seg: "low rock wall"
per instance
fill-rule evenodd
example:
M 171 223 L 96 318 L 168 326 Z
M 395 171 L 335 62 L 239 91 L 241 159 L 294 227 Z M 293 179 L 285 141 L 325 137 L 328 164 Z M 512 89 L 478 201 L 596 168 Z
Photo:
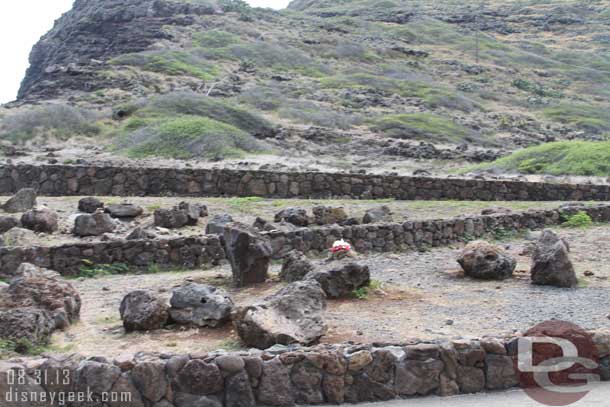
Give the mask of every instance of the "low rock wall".
M 38 404 L 26 402 L 12 403 L 7 397 L 17 397 L 16 393 L 32 395 L 55 394 L 56 399 L 71 392 L 89 394 L 94 403 L 85 404 L 133 407 L 192 407 L 196 406 L 227 407 L 281 406 L 352 403 L 378 401 L 435 394 L 442 396 L 507 389 L 518 386 L 520 382 L 516 368 L 517 339 L 488 339 L 462 340 L 389 346 L 347 345 L 328 345 L 309 348 L 284 348 L 238 353 L 209 353 L 184 355 L 150 354 L 125 355 L 116 358 L 72 356 L 31 360 L 23 362 L 0 362 L 0 405 L 15 407 L 59 405 L 46 402 Z M 602 380 L 610 380 L 610 335 L 598 332 L 593 337 L 600 362 L 599 372 Z
M 587 200 L 610 201 L 610 185 L 568 184 L 543 183 L 506 180 L 486 180 L 397 176 L 311 172 L 306 173 L 257 171 L 220 169 L 184 169 L 55 165 L 15 165 L 0 167 L 0 195 L 9 195 L 24 187 L 36 188 L 41 195 L 60 196 L 76 195 L 121 196 L 255 196 L 271 198 L 327 198 L 336 197 L 356 199 L 374 199 L 391 198 L 403 200 L 412 200 L 547 201 Z

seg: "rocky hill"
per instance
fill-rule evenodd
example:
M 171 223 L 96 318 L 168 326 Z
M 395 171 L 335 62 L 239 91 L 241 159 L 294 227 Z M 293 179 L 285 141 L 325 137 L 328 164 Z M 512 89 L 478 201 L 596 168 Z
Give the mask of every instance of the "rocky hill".
M 64 14 L 32 50 L 29 68 L 16 100 L 2 111 L 1 137 L 6 142 L 62 141 L 79 136 L 94 137 L 97 155 L 139 158 L 162 156 L 167 159 L 197 158 L 202 161 L 249 157 L 253 162 L 338 168 L 399 170 L 419 168 L 448 170 L 463 163 L 491 160 L 519 148 L 557 140 L 605 140 L 610 129 L 610 0 L 427 1 L 423 0 L 294 0 L 286 10 L 253 9 L 240 0 L 76 0 L 72 10 Z

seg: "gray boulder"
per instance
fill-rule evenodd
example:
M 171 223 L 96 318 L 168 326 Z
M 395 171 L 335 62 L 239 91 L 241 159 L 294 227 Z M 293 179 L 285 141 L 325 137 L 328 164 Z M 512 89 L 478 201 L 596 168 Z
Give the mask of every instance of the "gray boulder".
M 134 204 L 126 203 L 116 204 L 110 205 L 105 208 L 106 213 L 110 214 L 111 217 L 120 219 L 125 218 L 134 218 L 140 216 L 143 212 L 143 208 Z
M 150 292 L 141 290 L 131 292 L 124 297 L 120 305 L 120 314 L 126 332 L 141 331 L 147 331 L 161 329 L 166 325 L 169 318 L 168 306 L 159 298 Z
M 233 282 L 236 287 L 242 287 L 254 284 L 265 282 L 267 278 L 269 265 L 273 251 L 270 240 L 254 229 L 246 225 L 238 223 L 226 224 L 224 231 L 224 236 L 226 253 L 231 265 L 233 276 Z
M 39 233 L 52 233 L 58 230 L 58 217 L 57 213 L 46 207 L 38 207 L 24 213 L 21 218 L 21 223 L 24 228 L 32 230 Z
M 312 208 L 313 216 L 313 223 L 320 225 L 338 224 L 342 224 L 349 219 L 343 207 L 339 207 L 321 206 L 317 206 Z
M 574 268 L 569 256 L 569 245 L 550 230 L 544 230 L 538 240 L 536 241 L 532 258 L 531 275 L 532 283 L 539 285 L 549 285 L 566 288 L 576 287 L 578 283 Z
M 223 324 L 229 320 L 233 306 L 233 302 L 229 296 L 224 291 L 220 290 L 215 287 L 201 284 L 190 283 L 173 290 L 170 302 L 171 307 L 169 311 L 172 320 L 180 324 L 193 325 L 203 327 L 217 327 Z
M 314 270 L 314 266 L 310 260 L 301 252 L 297 251 L 291 251 L 285 258 L 279 276 L 280 280 L 291 283 L 292 282 L 303 280 L 306 275 Z
M 2 205 L 2 209 L 6 212 L 11 213 L 15 213 L 24 212 L 29 210 L 35 207 L 37 203 L 37 194 L 35 190 L 31 188 L 23 188 L 25 189 L 20 189 L 17 193 Z
M 274 218 L 274 222 L 286 222 L 298 226 L 302 226 L 304 227 L 309 225 L 309 218 L 305 209 L 296 207 L 289 207 L 291 208 L 286 208 L 276 214 Z
M 0 216 L 0 234 L 2 234 L 15 227 L 19 227 L 21 222 L 17 219 L 11 216 Z
M 384 222 L 389 223 L 393 221 L 392 213 L 389 207 L 384 205 L 379 207 L 373 208 L 366 211 L 363 219 L 363 223 L 366 224 L 375 223 L 379 223 Z
M 109 214 L 99 211 L 93 214 L 84 214 L 80 215 L 75 218 L 75 225 L 73 230 L 73 234 L 80 237 L 93 236 L 97 236 L 114 231 L 116 227 L 116 224 Z
M 137 227 L 131 231 L 126 237 L 126 240 L 143 240 L 154 239 L 158 238 L 158 235 L 152 230 L 142 227 Z
M 97 198 L 93 197 L 86 197 L 79 200 L 78 205 L 78 211 L 91 214 L 96 213 L 97 209 L 104 209 L 104 203 Z
M 314 280 L 318 282 L 328 298 L 336 298 L 347 297 L 351 295 L 353 291 L 359 288 L 368 286 L 370 283 L 370 272 L 368 267 L 351 262 L 335 266 L 327 270 L 316 272 L 311 272 L 304 278 L 308 280 Z
M 326 297 L 318 282 L 312 280 L 295 282 L 289 285 L 257 304 L 238 308 L 232 315 L 233 322 L 240 338 L 246 345 L 262 349 L 266 349 L 277 344 L 287 345 L 296 343 L 306 345 L 317 342 L 321 336 L 325 334 L 327 328 L 322 317 L 323 313 L 326 308 Z
M 25 340 L 33 345 L 42 345 L 47 344 L 53 331 L 54 323 L 53 318 L 50 313 L 42 309 L 34 307 L 28 308 L 8 309 L 0 311 L 0 338 L 23 344 L 22 347 L 16 349 L 17 352 L 24 353 L 28 351 L 23 342 Z
M 464 271 L 465 275 L 474 278 L 492 280 L 502 280 L 511 278 L 516 267 L 517 263 L 516 259 L 510 255 L 502 248 L 483 241 L 475 241 L 468 244 L 462 251 L 457 260 Z
M 1 239 L 4 246 L 11 246 L 18 247 L 35 246 L 39 244 L 39 240 L 37 236 L 33 231 L 26 229 L 16 227 L 11 229 L 3 234 Z
M 483 215 L 508 215 L 513 213 L 512 209 L 501 207 L 489 207 L 491 208 L 486 208 L 481 211 L 482 216 Z
M 230 223 L 234 222 L 233 218 L 228 214 L 224 214 L 216 215 L 210 220 L 206 226 L 205 234 L 223 234 L 225 226 Z
M 178 206 L 176 206 L 171 209 L 157 209 L 154 213 L 154 222 L 156 226 L 172 229 L 175 228 L 180 228 L 186 226 L 192 226 L 196 225 L 200 217 L 207 216 L 207 208 L 205 205 L 197 204 L 193 204 L 185 202 L 181 202 Z

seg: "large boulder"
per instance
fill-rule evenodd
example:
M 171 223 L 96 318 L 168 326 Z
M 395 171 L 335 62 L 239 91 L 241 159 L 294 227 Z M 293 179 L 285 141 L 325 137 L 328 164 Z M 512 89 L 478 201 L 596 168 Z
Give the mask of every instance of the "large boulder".
M 317 206 L 312 208 L 313 216 L 313 222 L 318 225 L 342 224 L 348 220 L 348 217 L 343 207 Z
M 289 285 L 257 304 L 238 308 L 232 315 L 234 325 L 242 341 L 247 345 L 261 349 L 265 349 L 277 344 L 287 345 L 296 343 L 306 345 L 317 342 L 321 336 L 325 334 L 327 328 L 321 316 L 326 308 L 326 297 L 318 282 L 312 280 L 295 282 Z
M 20 225 L 20 221 L 17 219 L 11 216 L 0 216 L 0 234 L 2 234 L 13 228 L 21 226 Z
M 224 236 L 226 253 L 231 265 L 233 276 L 233 282 L 236 287 L 241 287 L 264 282 L 267 278 L 269 265 L 273 251 L 270 240 L 254 229 L 246 225 L 238 223 L 226 224 L 224 231 Z
M 192 226 L 196 225 L 200 217 L 207 216 L 208 213 L 206 205 L 197 204 L 193 204 L 185 202 L 182 202 L 171 209 L 157 209 L 154 213 L 154 224 L 157 226 L 171 229 L 176 228 L 180 228 L 186 226 Z
M 106 213 L 110 214 L 111 217 L 120 219 L 125 218 L 134 218 L 140 216 L 143 212 L 143 208 L 134 204 L 126 203 L 120 204 L 113 204 L 106 207 L 105 210 Z
M 57 213 L 46 207 L 38 207 L 23 214 L 21 218 L 21 223 L 24 228 L 32 230 L 39 233 L 52 233 L 58 230 L 58 217 Z
M 217 327 L 223 324 L 229 320 L 233 306 L 233 302 L 229 296 L 223 291 L 212 286 L 192 283 L 188 283 L 172 291 L 172 296 L 170 300 L 171 307 L 169 311 L 172 320 L 177 323 L 202 327 Z
M 310 260 L 301 252 L 297 251 L 292 251 L 285 257 L 279 276 L 280 280 L 284 281 L 289 283 L 302 280 L 307 274 L 314 270 L 314 266 Z
M 11 229 L 3 234 L 2 237 L 1 242 L 3 246 L 25 247 L 30 246 L 35 246 L 39 244 L 39 240 L 37 236 L 33 231 L 26 229 L 16 227 Z
M 208 234 L 223 234 L 225 226 L 230 223 L 234 222 L 233 218 L 229 214 L 225 213 L 223 214 L 215 215 L 212 219 L 207 222 L 205 233 Z
M 3 308 L 13 308 L 18 307 L 23 308 L 32 307 L 42 309 L 50 313 L 54 322 L 54 329 L 63 329 L 80 318 L 81 298 L 76 289 L 68 282 L 61 279 L 57 272 L 39 268 L 31 264 L 23 263 L 19 267 L 7 290 L 2 293 L 0 304 Z
M 73 234 L 80 237 L 93 236 L 97 236 L 114 231 L 116 228 L 116 223 L 109 214 L 99 211 L 93 214 L 84 214 L 80 215 L 75 218 L 75 225 L 73 230 Z
M 78 209 L 80 212 L 92 214 L 96 212 L 99 209 L 104 209 L 104 203 L 96 197 L 86 197 L 79 200 L 78 205 Z
M 544 230 L 535 244 L 532 260 L 531 273 L 532 284 L 541 285 L 549 285 L 566 288 L 576 287 L 578 283 L 574 268 L 569 256 L 569 245 L 550 230 Z
M 23 188 L 25 189 L 20 189 L 17 193 L 2 205 L 2 209 L 6 212 L 11 213 L 15 213 L 24 212 L 29 210 L 35 207 L 37 203 L 37 194 L 35 190 L 31 188 Z
M 462 251 L 457 260 L 467 276 L 479 279 L 496 280 L 502 280 L 511 278 L 517 264 L 517 260 L 500 247 L 483 241 L 475 241 L 468 244 Z
M 289 207 L 291 208 L 286 208 L 277 213 L 274 218 L 274 222 L 286 222 L 298 226 L 302 226 L 304 227 L 309 225 L 309 218 L 305 209 L 296 207 Z
M 169 307 L 159 298 L 152 293 L 144 290 L 137 290 L 129 293 L 123 298 L 119 309 L 124 328 L 126 332 L 155 330 L 163 328 L 167 324 L 169 317 Z
M 373 208 L 366 211 L 363 220 L 363 224 L 378 223 L 383 223 L 381 222 L 389 223 L 393 221 L 392 212 L 389 207 L 384 205 L 379 207 Z
M 24 353 L 28 351 L 26 343 L 33 345 L 43 345 L 49 342 L 49 339 L 54 329 L 54 321 L 50 313 L 40 308 L 31 307 L 27 308 L 8 309 L 0 311 L 0 339 L 9 340 L 18 344 L 16 351 Z
M 312 272 L 307 275 L 305 279 L 317 281 L 320 285 L 328 298 L 338 298 L 350 296 L 354 290 L 370 285 L 370 272 L 368 266 L 356 264 L 358 263 L 349 262 L 344 264 L 336 265 L 329 269 L 317 272 Z

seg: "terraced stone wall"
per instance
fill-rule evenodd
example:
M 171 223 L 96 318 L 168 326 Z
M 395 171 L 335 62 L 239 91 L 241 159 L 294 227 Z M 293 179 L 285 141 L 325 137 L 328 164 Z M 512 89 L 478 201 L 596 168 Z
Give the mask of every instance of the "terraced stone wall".
M 50 165 L 18 165 L 0 167 L 0 195 L 9 195 L 24 187 L 36 188 L 41 195 L 58 196 L 76 195 L 123 196 L 253 196 L 272 198 L 324 198 L 337 197 L 357 199 L 370 199 L 393 198 L 403 200 L 449 200 L 506 201 L 521 200 L 528 201 L 556 201 L 581 200 L 610 201 L 610 185 L 568 184 L 557 184 L 501 180 L 485 180 L 396 176 L 310 172 L 306 173 L 254 171 L 221 169 L 186 169 Z
M 520 384 L 515 361 L 517 339 L 464 340 L 384 346 L 362 345 L 329 345 L 310 348 L 294 348 L 278 347 L 267 350 L 238 353 L 210 353 L 183 355 L 142 353 L 114 358 L 72 356 L 60 358 L 46 358 L 14 363 L 0 361 L 0 405 L 27 407 L 29 403 L 11 404 L 7 397 L 12 392 L 31 394 L 53 393 L 90 392 L 94 405 L 141 407 L 188 407 L 199 406 L 222 407 L 287 406 L 310 404 L 335 404 L 389 400 L 400 397 L 418 397 L 434 394 L 446 396 L 512 388 Z M 610 335 L 596 332 L 593 336 L 600 360 L 600 375 L 603 380 L 610 380 Z M 112 397 L 122 397 L 124 402 L 102 404 Z M 35 405 L 51 406 L 50 402 Z

